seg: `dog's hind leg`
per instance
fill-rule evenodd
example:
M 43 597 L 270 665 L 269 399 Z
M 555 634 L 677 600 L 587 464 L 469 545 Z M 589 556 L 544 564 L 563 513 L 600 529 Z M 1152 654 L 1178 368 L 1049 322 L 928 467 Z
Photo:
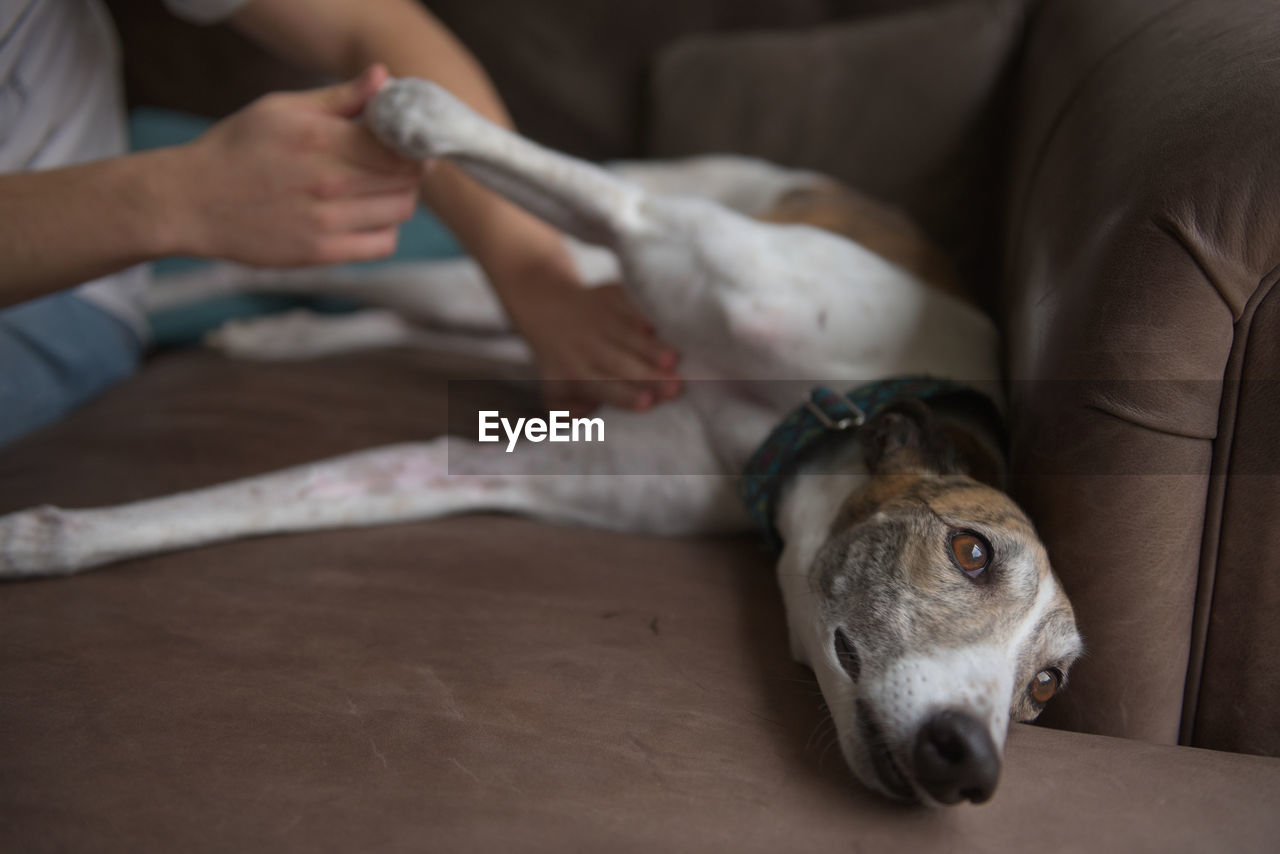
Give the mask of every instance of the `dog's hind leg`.
M 641 188 L 617 178 L 601 167 L 551 151 L 489 122 L 438 85 L 422 80 L 402 79 L 389 83 L 371 99 L 364 117 L 377 136 L 406 156 L 417 158 L 448 157 L 477 180 L 565 232 L 592 244 L 616 247 L 620 235 L 644 226 L 641 204 L 646 195 Z
M 711 154 L 668 160 L 642 161 L 620 161 L 606 164 L 610 173 L 639 187 L 651 194 L 691 196 L 716 202 L 743 215 L 757 217 L 770 213 L 788 194 L 832 185 L 832 180 L 816 172 L 784 167 L 753 157 L 729 154 Z
M 44 506 L 0 517 L 0 579 L 70 574 L 125 559 L 252 536 L 406 522 L 468 512 L 499 511 L 597 527 L 668 535 L 740 529 L 746 520 L 734 497 L 734 478 L 721 475 L 696 418 L 674 403 L 648 417 L 649 424 L 633 426 L 640 416 L 610 412 L 610 434 L 597 444 L 537 444 L 508 455 L 503 446 L 452 437 L 421 443 L 383 447 L 203 489 L 111 507 L 72 510 Z M 649 448 L 669 447 L 668 441 L 679 444 L 679 462 L 662 473 L 656 460 L 645 456 Z M 637 466 L 634 474 L 621 466 Z
M 806 236 L 765 226 L 713 202 L 689 196 L 653 195 L 597 166 L 546 149 L 487 121 L 438 85 L 408 78 L 387 84 L 370 102 L 365 118 L 380 138 L 409 157 L 446 157 L 481 182 L 576 238 L 609 247 L 618 254 L 628 292 L 662 338 L 681 348 L 685 370 L 706 358 L 719 360 L 709 375 L 736 375 L 745 368 L 736 343 L 745 339 L 750 361 L 776 364 L 776 329 L 782 327 L 793 299 L 791 283 L 799 276 L 825 281 L 829 276 L 793 262 L 817 241 L 819 253 L 836 256 L 828 266 L 822 258 L 816 264 L 837 270 L 858 263 L 867 252 L 816 230 Z M 792 330 L 793 341 L 802 341 L 811 331 L 807 323 Z M 744 329 L 749 333 L 766 326 L 767 336 L 736 335 Z

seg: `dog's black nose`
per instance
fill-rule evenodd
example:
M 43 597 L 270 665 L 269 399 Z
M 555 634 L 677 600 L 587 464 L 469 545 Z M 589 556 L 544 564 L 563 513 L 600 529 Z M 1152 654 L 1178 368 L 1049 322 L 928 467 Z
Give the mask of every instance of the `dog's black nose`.
M 996 747 L 985 725 L 973 715 L 957 710 L 946 710 L 935 715 L 925 722 L 917 735 L 912 758 L 915 778 L 921 787 L 935 800 L 944 804 L 954 804 L 964 799 L 979 804 L 989 799 L 995 790 L 1000 771 L 1000 761 Z

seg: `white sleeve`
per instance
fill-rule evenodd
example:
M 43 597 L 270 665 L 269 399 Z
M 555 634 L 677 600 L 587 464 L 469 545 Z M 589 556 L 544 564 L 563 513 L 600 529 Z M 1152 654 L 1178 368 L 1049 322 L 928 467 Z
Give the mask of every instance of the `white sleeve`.
M 196 24 L 213 24 L 231 15 L 248 0 L 163 0 L 166 7 L 174 14 L 183 19 Z

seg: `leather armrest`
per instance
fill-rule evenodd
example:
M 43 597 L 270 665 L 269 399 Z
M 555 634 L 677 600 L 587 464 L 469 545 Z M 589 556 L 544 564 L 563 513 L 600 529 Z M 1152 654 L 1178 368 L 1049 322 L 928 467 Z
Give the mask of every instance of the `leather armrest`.
M 1268 7 L 1242 0 L 1151 3 L 1147 0 L 1055 0 L 1042 6 L 1031 27 L 1021 74 L 1008 186 L 1004 290 L 1011 390 L 1011 434 L 1015 492 L 1036 520 L 1076 608 L 1089 651 L 1061 705 L 1045 716 L 1051 722 L 1094 732 L 1261 752 L 1280 752 L 1280 679 L 1258 651 L 1280 640 L 1280 540 L 1257 523 L 1280 512 L 1280 467 L 1274 456 L 1280 352 L 1275 343 L 1278 312 L 1272 293 L 1280 257 L 1280 112 L 1280 19 Z

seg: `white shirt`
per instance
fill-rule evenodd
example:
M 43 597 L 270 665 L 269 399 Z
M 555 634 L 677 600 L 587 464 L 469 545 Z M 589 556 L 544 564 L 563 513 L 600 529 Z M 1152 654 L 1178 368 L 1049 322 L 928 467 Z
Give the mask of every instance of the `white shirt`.
M 37 170 L 76 164 L 123 154 L 128 150 L 127 130 L 119 43 L 109 14 L 100 0 L 0 0 L 0 173 Z M 124 320 L 145 337 L 145 322 L 134 298 L 146 284 L 146 267 L 138 267 L 80 286 L 76 293 Z M 197 23 L 211 23 L 228 16 L 247 0 L 164 0 L 173 13 Z

